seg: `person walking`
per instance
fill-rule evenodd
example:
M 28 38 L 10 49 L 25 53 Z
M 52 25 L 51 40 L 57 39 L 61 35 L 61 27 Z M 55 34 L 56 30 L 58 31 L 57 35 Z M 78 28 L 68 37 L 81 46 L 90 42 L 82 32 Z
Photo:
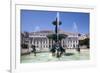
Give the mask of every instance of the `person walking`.
M 36 55 L 36 46 L 34 45 L 32 45 L 32 51 L 34 54 L 35 57 Z

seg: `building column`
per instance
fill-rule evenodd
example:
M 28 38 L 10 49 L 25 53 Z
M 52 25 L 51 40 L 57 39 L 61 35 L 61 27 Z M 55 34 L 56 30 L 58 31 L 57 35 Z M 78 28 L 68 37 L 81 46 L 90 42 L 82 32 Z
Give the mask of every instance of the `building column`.
M 47 39 L 47 48 L 49 48 L 49 39 Z

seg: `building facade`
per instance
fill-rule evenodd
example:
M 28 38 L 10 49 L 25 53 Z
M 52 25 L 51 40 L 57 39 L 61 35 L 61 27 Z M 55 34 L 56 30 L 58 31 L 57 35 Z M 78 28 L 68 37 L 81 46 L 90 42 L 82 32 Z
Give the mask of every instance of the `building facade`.
M 47 35 L 54 34 L 54 32 L 49 30 L 43 30 L 45 31 L 40 31 L 28 33 L 23 32 L 25 33 L 21 33 L 21 43 L 25 43 L 29 45 L 30 48 L 32 46 L 30 45 L 35 45 L 36 46 L 36 50 L 39 51 L 49 51 L 49 49 L 53 47 L 51 46 L 55 43 L 54 40 L 48 38 Z M 66 34 L 67 36 L 67 37 L 61 40 L 61 46 L 65 49 L 73 49 L 77 48 L 79 42 L 78 39 L 78 34 L 74 33 L 70 33 L 66 32 L 60 30 L 59 33 L 60 34 Z

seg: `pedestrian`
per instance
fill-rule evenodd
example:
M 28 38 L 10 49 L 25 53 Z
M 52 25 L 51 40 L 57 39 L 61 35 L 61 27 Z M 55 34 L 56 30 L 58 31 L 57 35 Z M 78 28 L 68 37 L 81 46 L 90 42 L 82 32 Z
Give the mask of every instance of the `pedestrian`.
M 77 50 L 80 54 L 80 48 L 78 44 Z
M 35 57 L 36 55 L 36 49 L 35 45 L 32 45 L 32 51 L 34 54 Z

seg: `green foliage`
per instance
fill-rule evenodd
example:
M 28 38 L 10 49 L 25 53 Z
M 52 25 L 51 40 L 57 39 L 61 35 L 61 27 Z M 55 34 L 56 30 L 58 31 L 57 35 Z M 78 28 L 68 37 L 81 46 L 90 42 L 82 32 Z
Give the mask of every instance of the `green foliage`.
M 21 44 L 21 48 L 26 49 L 28 48 L 28 44 Z
M 87 38 L 83 40 L 79 40 L 79 45 L 81 46 L 86 45 L 88 49 L 89 47 L 89 38 Z

